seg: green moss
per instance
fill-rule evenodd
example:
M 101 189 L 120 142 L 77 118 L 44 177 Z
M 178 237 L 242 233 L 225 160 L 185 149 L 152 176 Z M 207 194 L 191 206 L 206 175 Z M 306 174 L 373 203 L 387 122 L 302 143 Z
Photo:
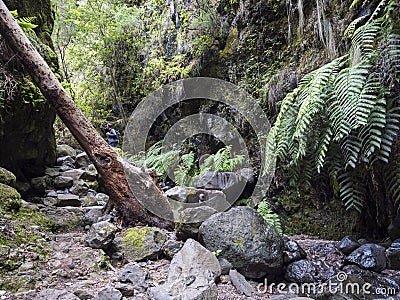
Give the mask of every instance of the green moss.
M 151 232 L 152 230 L 151 229 L 147 227 L 142 227 L 144 228 L 131 228 L 127 230 L 123 239 L 125 245 L 130 248 L 135 249 L 141 249 L 143 246 L 145 240 L 146 234 Z
M 220 58 L 226 58 L 233 54 L 233 52 L 237 49 L 238 45 L 239 37 L 238 29 L 236 27 L 232 27 L 228 35 L 225 47 L 220 53 Z
M 32 210 L 28 208 L 23 207 L 17 212 L 7 214 L 4 210 L 0 209 L 0 224 L 8 229 L 0 233 L 0 244 L 14 248 L 18 247 L 22 244 L 34 244 L 38 242 L 38 240 L 43 238 L 43 232 L 52 232 L 56 227 L 54 222 L 41 212 Z M 40 244 L 38 248 L 40 248 Z
M 333 240 L 339 240 L 346 235 L 351 235 L 355 237 L 361 237 L 362 233 L 359 224 L 359 215 L 355 212 L 347 211 L 343 208 L 340 200 L 336 199 L 332 199 L 328 201 L 322 201 L 314 196 L 307 194 L 299 194 L 293 191 L 289 191 L 281 196 L 273 198 L 271 201 L 273 206 L 276 207 L 281 218 L 282 225 L 285 233 L 289 235 L 302 234 L 310 235 Z
M 0 167 L 0 183 L 2 183 L 8 185 L 12 184 L 16 182 L 16 178 L 14 174 L 9 171 L 5 169 Z
M 21 205 L 21 197 L 19 193 L 13 188 L 9 186 L 2 183 L 0 183 L 0 208 L 1 208 L 7 211 L 18 211 Z

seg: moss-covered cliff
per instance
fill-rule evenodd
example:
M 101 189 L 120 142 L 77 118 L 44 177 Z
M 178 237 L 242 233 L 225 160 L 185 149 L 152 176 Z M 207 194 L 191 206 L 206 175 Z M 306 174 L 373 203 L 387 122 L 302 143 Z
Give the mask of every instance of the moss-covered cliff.
M 55 161 L 55 143 L 53 127 L 55 112 L 45 100 L 39 90 L 34 84 L 10 49 L 1 40 L 0 56 L 0 165 L 5 167 L 14 172 L 19 180 L 23 181 L 31 177 L 39 175 L 43 170 L 44 166 L 51 164 Z M 5 3 L 10 10 L 17 10 L 19 17 L 34 17 L 33 23 L 38 25 L 30 35 L 32 41 L 52 68 L 57 71 L 58 67 L 57 58 L 53 50 L 51 35 L 53 28 L 54 18 L 50 0 L 39 0 L 35 1 L 25 0 L 6 0 Z

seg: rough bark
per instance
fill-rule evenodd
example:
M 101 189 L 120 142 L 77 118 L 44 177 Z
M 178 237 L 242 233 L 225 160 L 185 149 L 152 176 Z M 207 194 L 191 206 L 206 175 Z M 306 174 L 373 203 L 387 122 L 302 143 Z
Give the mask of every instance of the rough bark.
M 16 53 L 28 72 L 47 100 L 55 108 L 58 115 L 88 155 L 98 171 L 103 178 L 107 189 L 110 195 L 110 201 L 122 215 L 125 222 L 129 224 L 136 223 L 147 224 L 162 227 L 172 226 L 171 222 L 159 218 L 149 213 L 136 198 L 130 189 L 125 175 L 123 162 L 116 153 L 99 134 L 83 114 L 64 89 L 45 61 L 36 50 L 10 13 L 3 1 L 0 0 L 0 33 L 9 47 Z M 154 183 L 149 175 L 137 168 L 132 168 L 128 171 L 145 184 L 138 186 L 138 193 L 148 192 L 156 196 L 159 201 L 158 205 L 165 208 L 166 217 L 170 219 L 170 206 L 166 198 Z

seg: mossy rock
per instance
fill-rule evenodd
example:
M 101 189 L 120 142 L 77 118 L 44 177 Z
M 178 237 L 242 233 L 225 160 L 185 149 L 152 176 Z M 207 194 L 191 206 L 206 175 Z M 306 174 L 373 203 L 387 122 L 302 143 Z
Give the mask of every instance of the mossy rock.
M 16 182 L 16 178 L 14 174 L 11 172 L 1 167 L 0 168 L 0 183 L 6 184 L 7 185 L 11 185 L 15 183 Z
M 342 239 L 346 235 L 351 235 L 358 238 L 362 236 L 359 220 L 359 214 L 354 211 L 346 211 L 340 200 L 334 199 L 322 201 L 314 196 L 305 194 L 300 195 L 293 191 L 288 191 L 283 195 L 272 198 L 270 202 L 280 216 L 284 232 L 289 235 L 303 234 L 320 237 L 325 239 L 338 240 Z
M 157 228 L 151 227 L 135 227 L 129 229 L 124 233 L 123 242 L 123 251 L 127 259 L 134 261 L 138 261 L 150 259 L 154 259 L 158 258 L 161 254 L 161 249 L 167 238 L 167 236 L 164 232 Z
M 21 197 L 17 190 L 5 184 L 1 183 L 0 184 L 0 208 L 1 208 L 7 211 L 17 211 L 20 209 L 21 205 Z

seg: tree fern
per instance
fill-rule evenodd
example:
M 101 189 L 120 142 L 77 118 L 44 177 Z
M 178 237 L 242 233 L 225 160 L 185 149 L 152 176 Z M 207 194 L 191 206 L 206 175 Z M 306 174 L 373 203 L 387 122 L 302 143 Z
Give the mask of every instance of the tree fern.
M 382 1 L 371 15 L 356 19 L 345 32 L 345 37 L 351 38 L 351 45 L 347 54 L 304 76 L 297 88 L 283 99 L 280 111 L 267 139 L 267 151 L 266 166 L 274 155 L 289 168 L 292 183 L 307 183 L 312 177 L 326 169 L 323 174 L 329 174 L 334 190 L 341 198 L 346 208 L 360 210 L 364 202 L 367 188 L 362 182 L 363 178 L 356 174 L 361 174 L 376 166 L 378 161 L 386 163 L 390 160 L 393 143 L 399 131 L 398 91 L 400 66 L 400 29 L 397 21 L 392 22 L 399 11 L 394 11 L 394 2 Z

